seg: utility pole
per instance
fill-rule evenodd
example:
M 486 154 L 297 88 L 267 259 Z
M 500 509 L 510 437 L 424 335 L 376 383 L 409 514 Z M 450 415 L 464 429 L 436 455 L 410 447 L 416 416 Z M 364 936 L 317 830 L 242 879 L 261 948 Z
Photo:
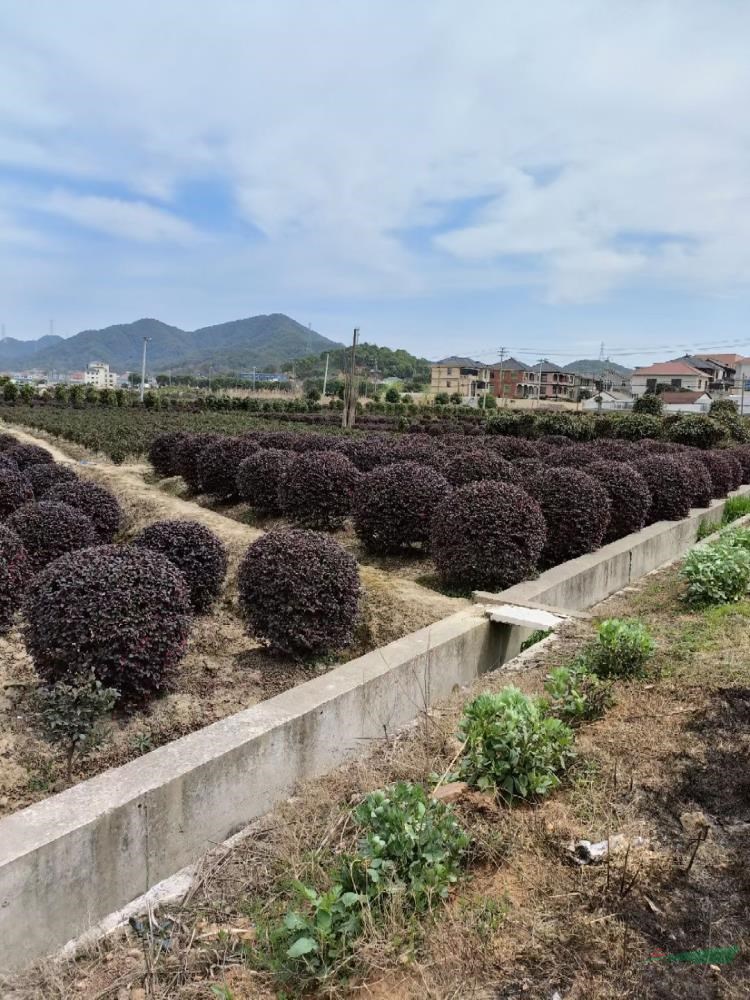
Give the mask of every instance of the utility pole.
M 211 391 L 211 381 L 212 365 L 208 365 L 208 392 L 210 395 Z
M 143 338 L 142 367 L 141 372 L 140 395 L 141 404 L 144 400 L 146 366 L 147 344 L 153 339 L 145 336 Z
M 254 365 L 252 369 L 252 389 L 254 393 L 256 389 L 256 370 L 257 366 Z
M 329 355 L 327 352 L 326 356 L 324 377 L 322 395 L 324 398 L 326 394 L 329 365 Z
M 345 393 L 344 408 L 342 416 L 342 428 L 354 427 L 356 413 L 356 404 L 357 400 L 355 382 L 355 364 L 356 350 L 359 334 L 359 328 L 354 328 L 353 333 L 350 374 Z
M 540 359 L 538 369 L 538 390 L 537 394 L 538 402 L 538 408 L 540 408 L 541 400 L 541 382 L 542 368 L 544 359 Z
M 500 364 L 499 375 L 500 393 L 502 398 L 503 406 L 506 406 L 506 397 L 504 383 L 504 360 L 506 348 L 503 345 L 500 349 Z

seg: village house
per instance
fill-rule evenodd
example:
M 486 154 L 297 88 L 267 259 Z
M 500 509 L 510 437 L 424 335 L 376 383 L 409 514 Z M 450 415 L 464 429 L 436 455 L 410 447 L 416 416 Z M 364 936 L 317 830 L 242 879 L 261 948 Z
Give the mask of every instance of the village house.
M 435 394 L 440 393 L 457 394 L 467 400 L 475 399 L 483 394 L 489 387 L 489 371 L 487 365 L 465 357 L 451 356 L 435 362 L 431 366 L 431 391 Z
M 564 370 L 552 362 L 544 360 L 532 366 L 511 358 L 491 365 L 489 369 L 491 393 L 499 398 L 510 399 L 527 399 L 575 401 L 578 381 L 576 374 Z
M 675 361 L 661 362 L 635 369 L 630 378 L 630 383 L 632 395 L 637 398 L 648 393 L 655 393 L 658 387 L 668 386 L 670 390 L 686 389 L 703 393 L 707 391 L 711 380 L 710 375 L 681 360 Z

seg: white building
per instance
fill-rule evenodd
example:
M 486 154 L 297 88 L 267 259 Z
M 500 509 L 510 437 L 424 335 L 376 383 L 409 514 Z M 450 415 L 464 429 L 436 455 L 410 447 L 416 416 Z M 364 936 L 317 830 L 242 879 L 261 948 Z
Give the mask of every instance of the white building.
M 99 389 L 110 388 L 116 388 L 118 381 L 118 377 L 116 373 L 110 372 L 109 365 L 101 362 L 88 363 L 85 375 L 85 383 L 92 385 Z
M 655 393 L 658 386 L 667 387 L 671 390 L 688 390 L 692 392 L 704 393 L 708 390 L 710 382 L 710 376 L 681 360 L 666 362 L 659 362 L 647 367 L 637 368 L 630 377 L 631 390 L 633 397 L 639 397 L 649 392 Z

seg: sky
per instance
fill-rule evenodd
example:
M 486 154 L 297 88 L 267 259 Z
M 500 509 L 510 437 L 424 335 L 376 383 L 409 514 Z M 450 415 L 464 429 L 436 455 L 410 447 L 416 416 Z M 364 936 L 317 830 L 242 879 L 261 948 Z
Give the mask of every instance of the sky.
M 53 332 L 64 335 L 148 316 L 188 329 L 260 313 L 283 312 L 339 341 L 359 325 L 362 340 L 406 349 L 431 358 L 457 353 L 492 361 L 503 348 L 524 360 L 544 354 L 562 361 L 604 355 L 626 363 L 651 361 L 702 348 L 750 353 L 750 58 L 750 5 L 742 0 L 360 0 L 27 0 L 0 0 L 0 319 L 7 335 L 27 339 Z

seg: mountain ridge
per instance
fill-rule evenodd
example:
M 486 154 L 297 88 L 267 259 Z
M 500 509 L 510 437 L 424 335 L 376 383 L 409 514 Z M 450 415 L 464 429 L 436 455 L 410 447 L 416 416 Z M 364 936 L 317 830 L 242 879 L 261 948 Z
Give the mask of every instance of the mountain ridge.
M 562 370 L 566 372 L 574 372 L 582 374 L 589 374 L 598 375 L 602 373 L 611 371 L 622 377 L 629 377 L 632 373 L 633 369 L 618 364 L 609 360 L 591 359 L 583 359 L 571 362 L 563 366 Z
M 89 362 L 102 361 L 118 372 L 140 369 L 144 336 L 149 338 L 148 367 L 151 371 L 197 369 L 210 365 L 218 372 L 252 367 L 276 369 L 297 357 L 343 346 L 281 313 L 273 313 L 244 318 L 187 331 L 154 318 L 143 318 L 127 324 L 116 324 L 97 330 L 85 330 L 67 338 L 46 336 L 33 341 L 19 341 L 9 337 L 0 341 L 0 367 L 66 370 L 83 369 Z

